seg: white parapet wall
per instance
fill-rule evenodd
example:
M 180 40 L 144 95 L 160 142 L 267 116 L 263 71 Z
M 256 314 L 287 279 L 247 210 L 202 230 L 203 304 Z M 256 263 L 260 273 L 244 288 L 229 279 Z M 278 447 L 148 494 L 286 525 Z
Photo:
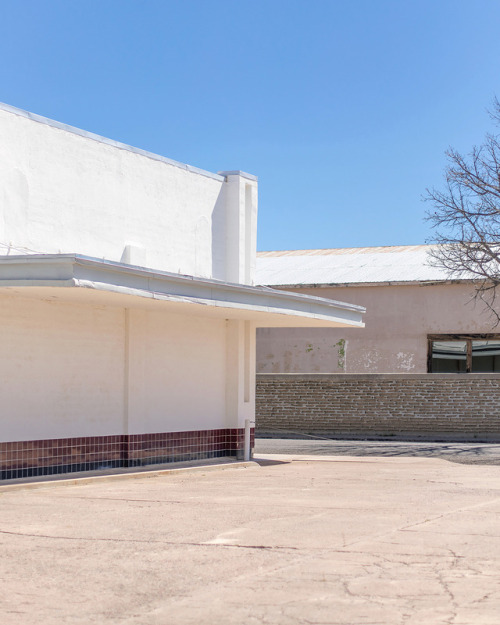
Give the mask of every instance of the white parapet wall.
M 227 172 L 228 176 L 207 172 L 4 105 L 0 105 L 0 255 L 26 253 L 74 253 L 184 274 L 252 284 L 255 266 L 257 182 L 255 177 L 241 172 Z

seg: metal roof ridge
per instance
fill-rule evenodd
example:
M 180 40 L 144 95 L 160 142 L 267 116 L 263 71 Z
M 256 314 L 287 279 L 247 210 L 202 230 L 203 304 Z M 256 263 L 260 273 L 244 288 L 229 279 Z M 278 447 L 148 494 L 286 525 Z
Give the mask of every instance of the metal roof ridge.
M 437 244 L 414 244 L 415 245 L 367 246 L 356 247 L 334 248 L 301 249 L 291 250 L 266 250 L 256 252 L 258 257 L 298 256 L 327 255 L 338 253 L 376 253 L 376 251 L 387 252 L 393 250 L 399 252 L 421 249 L 430 249 Z

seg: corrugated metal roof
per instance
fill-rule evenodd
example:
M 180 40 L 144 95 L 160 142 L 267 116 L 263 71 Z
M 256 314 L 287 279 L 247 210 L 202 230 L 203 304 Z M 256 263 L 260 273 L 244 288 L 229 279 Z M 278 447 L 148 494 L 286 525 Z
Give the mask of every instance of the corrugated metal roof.
M 257 284 L 268 285 L 358 284 L 441 281 L 450 280 L 449 276 L 445 270 L 432 266 L 429 251 L 434 247 L 430 245 L 418 245 L 414 246 L 397 246 L 379 247 L 259 252 L 257 256 Z

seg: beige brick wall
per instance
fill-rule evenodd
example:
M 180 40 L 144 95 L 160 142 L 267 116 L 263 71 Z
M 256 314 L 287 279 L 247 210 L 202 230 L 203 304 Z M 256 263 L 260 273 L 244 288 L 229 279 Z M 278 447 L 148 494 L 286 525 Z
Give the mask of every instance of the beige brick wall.
M 378 438 L 418 440 L 500 441 L 500 374 L 340 374 L 258 374 L 257 379 L 256 426 L 257 434 L 314 434 L 337 438 Z

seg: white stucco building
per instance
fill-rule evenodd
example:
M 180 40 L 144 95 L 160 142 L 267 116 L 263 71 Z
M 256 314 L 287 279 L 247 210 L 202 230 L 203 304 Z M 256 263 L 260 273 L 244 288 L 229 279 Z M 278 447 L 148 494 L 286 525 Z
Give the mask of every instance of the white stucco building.
M 246 423 L 253 421 L 255 400 L 255 328 L 260 327 L 362 327 L 362 307 L 253 286 L 256 254 L 257 178 L 239 171 L 210 173 L 0 104 L 0 403 L 2 410 L 0 438 L 1 477 L 5 479 L 111 466 L 122 466 L 218 456 L 242 456 Z
M 274 328 L 259 330 L 257 336 L 257 372 L 262 373 L 287 373 L 412 374 L 431 373 L 500 372 L 500 331 L 485 306 L 473 298 L 474 286 L 470 280 L 451 280 L 445 271 L 433 266 L 429 255 L 432 245 L 262 252 L 257 255 L 257 283 L 297 293 L 348 301 L 366 307 L 365 328 L 362 332 L 354 332 L 350 329 Z

